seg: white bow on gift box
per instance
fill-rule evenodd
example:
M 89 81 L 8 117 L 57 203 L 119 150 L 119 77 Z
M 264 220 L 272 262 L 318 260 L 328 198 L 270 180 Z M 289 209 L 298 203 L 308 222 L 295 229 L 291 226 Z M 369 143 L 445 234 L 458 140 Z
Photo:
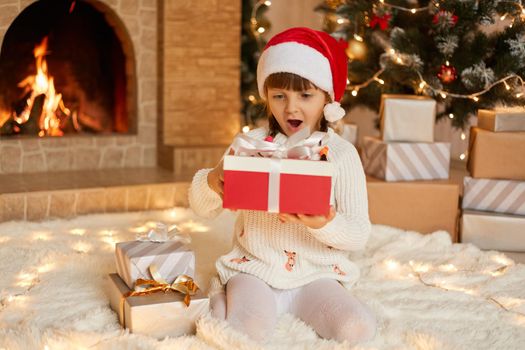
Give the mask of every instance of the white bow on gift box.
M 169 241 L 180 242 L 184 244 L 189 244 L 191 241 L 191 237 L 187 234 L 180 231 L 175 224 L 170 230 L 165 223 L 157 222 L 155 228 L 150 230 L 145 234 L 141 234 L 137 236 L 137 240 L 142 241 L 159 242 L 165 242 Z
M 243 134 L 238 135 L 234 140 L 231 147 L 235 156 L 258 156 L 267 158 L 313 160 L 320 160 L 319 152 L 328 137 L 327 133 L 317 131 L 310 135 L 309 128 L 304 128 L 289 137 L 287 141 L 282 145 L 277 143 L 268 141 L 255 139 Z

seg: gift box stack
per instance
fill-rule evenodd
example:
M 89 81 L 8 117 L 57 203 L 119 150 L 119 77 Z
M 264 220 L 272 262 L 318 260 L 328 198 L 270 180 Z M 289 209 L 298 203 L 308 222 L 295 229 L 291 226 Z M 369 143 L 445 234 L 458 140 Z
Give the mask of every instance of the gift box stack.
M 507 251 L 524 252 L 525 248 L 525 109 L 510 109 L 478 110 L 478 126 L 471 128 L 469 143 L 469 155 L 467 167 L 471 175 L 464 178 L 464 193 L 462 203 L 463 212 L 461 222 L 461 238 L 462 242 L 472 243 L 483 249 L 491 249 Z
M 121 325 L 134 333 L 139 333 L 155 337 L 159 339 L 169 336 L 174 337 L 195 332 L 195 321 L 209 309 L 209 300 L 197 286 L 193 280 L 195 272 L 195 253 L 189 249 L 185 243 L 176 238 L 166 239 L 166 237 L 159 239 L 155 231 L 151 231 L 146 239 L 117 243 L 115 252 L 117 273 L 109 274 L 109 298 L 111 308 L 118 314 Z M 166 229 L 161 224 L 156 227 L 161 230 Z
M 450 233 L 453 240 L 457 242 L 457 229 L 459 186 L 448 179 L 450 166 L 450 143 L 434 142 L 434 126 L 436 114 L 436 101 L 428 97 L 407 95 L 382 95 L 380 113 L 381 123 L 381 138 L 376 138 L 367 136 L 363 138 L 361 156 L 367 180 L 370 220 L 376 224 L 382 224 L 425 233 L 429 233 L 438 230 L 445 230 Z

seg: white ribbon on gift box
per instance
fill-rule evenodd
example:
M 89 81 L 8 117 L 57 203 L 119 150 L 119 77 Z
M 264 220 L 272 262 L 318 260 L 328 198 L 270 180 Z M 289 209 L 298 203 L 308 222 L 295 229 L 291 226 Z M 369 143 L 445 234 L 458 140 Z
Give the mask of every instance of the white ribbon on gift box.
M 156 222 L 156 229 L 152 229 L 145 234 L 144 233 L 137 235 L 136 239 L 139 241 L 147 241 L 151 242 L 160 243 L 169 241 L 180 242 L 184 244 L 188 244 L 191 243 L 191 237 L 186 233 L 181 232 L 175 224 L 170 230 L 167 225 L 161 222 Z M 164 231 L 166 232 L 157 232 L 160 230 Z
M 281 159 L 320 160 L 320 156 L 319 152 L 322 148 L 324 143 L 328 137 L 327 133 L 317 131 L 310 135 L 310 128 L 304 128 L 288 138 L 287 142 L 281 145 L 273 142 L 255 139 L 243 134 L 238 135 L 234 140 L 231 147 L 234 151 L 234 156 L 258 156 L 270 159 L 268 195 L 268 212 L 273 213 L 279 213 L 280 209 L 279 204 L 280 185 Z

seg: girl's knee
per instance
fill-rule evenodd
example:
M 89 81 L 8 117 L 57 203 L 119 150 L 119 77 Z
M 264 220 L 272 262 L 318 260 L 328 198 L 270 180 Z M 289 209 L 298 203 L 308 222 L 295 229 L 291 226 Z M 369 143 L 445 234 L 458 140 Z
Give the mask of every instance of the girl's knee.
M 377 330 L 377 322 L 375 316 L 370 312 L 366 312 L 357 317 L 354 315 L 348 317 L 338 325 L 334 335 L 335 339 L 341 342 L 346 341 L 353 345 L 373 339 Z

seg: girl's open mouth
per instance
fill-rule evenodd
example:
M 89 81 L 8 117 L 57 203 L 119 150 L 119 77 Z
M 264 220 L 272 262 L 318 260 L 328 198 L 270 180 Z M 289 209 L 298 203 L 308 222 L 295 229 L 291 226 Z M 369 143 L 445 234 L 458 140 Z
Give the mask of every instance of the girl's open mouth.
M 302 120 L 290 119 L 288 120 L 287 121 L 288 125 L 292 127 L 294 129 L 298 128 L 303 122 Z

